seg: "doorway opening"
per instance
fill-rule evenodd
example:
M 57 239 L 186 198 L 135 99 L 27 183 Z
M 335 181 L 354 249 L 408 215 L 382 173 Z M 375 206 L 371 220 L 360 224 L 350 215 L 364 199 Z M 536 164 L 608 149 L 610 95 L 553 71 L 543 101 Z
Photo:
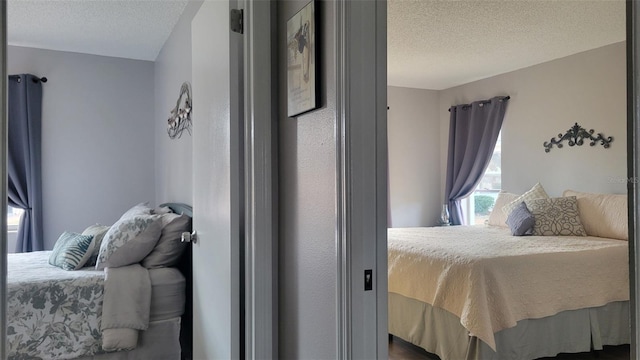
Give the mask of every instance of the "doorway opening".
M 465 305 L 456 303 L 457 283 L 438 283 L 441 288 L 420 290 L 428 276 L 399 260 L 407 254 L 402 247 L 459 241 L 458 226 L 443 226 L 442 208 L 453 200 L 444 194 L 451 178 L 448 158 L 456 148 L 449 144 L 451 106 L 487 101 L 495 97 L 509 97 L 501 130 L 501 189 L 487 201 L 486 222 L 473 227 L 507 234 L 506 241 L 518 239 L 524 244 L 536 237 L 514 238 L 506 221 L 510 214 L 502 208 L 515 200 L 524 204 L 533 219 L 545 214 L 519 196 L 540 185 L 550 201 L 568 201 L 583 212 L 576 215 L 584 223 L 584 236 L 610 239 L 615 244 L 628 239 L 627 221 L 617 234 L 597 235 L 588 216 L 588 202 L 598 196 L 616 200 L 625 215 L 627 204 L 627 118 L 625 2 L 539 2 L 535 1 L 490 3 L 433 1 L 427 3 L 390 1 L 388 5 L 388 85 L 389 219 L 389 332 L 395 337 L 390 343 L 391 356 L 407 344 L 398 339 L 411 340 L 410 349 L 456 352 L 455 343 L 474 341 L 473 349 L 485 357 L 500 350 L 492 341 L 514 343 L 510 335 L 520 330 L 518 326 L 503 326 L 485 336 L 456 338 L 453 334 L 443 335 L 444 329 L 463 334 L 470 330 Z M 576 123 L 615 139 L 610 148 L 599 146 L 566 146 L 545 152 L 543 142 L 562 135 Z M 592 343 L 590 334 L 577 348 L 533 352 L 522 357 L 554 356 L 558 352 L 581 352 L 605 345 L 605 351 L 629 357 L 629 345 L 611 348 L 606 345 L 629 344 L 629 332 L 608 344 Z M 623 308 L 613 327 L 628 328 L 629 278 L 626 260 L 619 269 L 624 279 L 616 303 Z M 489 261 L 492 255 L 464 249 L 468 258 Z M 436 245 L 423 251 L 443 252 L 454 258 L 460 254 Z M 540 325 L 540 329 L 560 329 L 565 322 L 557 316 L 557 324 Z M 564 310 L 586 309 L 583 316 L 597 306 L 585 305 L 569 306 Z M 470 195 L 481 179 L 468 178 Z M 471 208 L 479 202 L 460 199 L 464 208 Z M 618 254 L 625 257 L 628 251 L 625 241 Z M 500 275 L 490 282 L 509 284 Z M 505 301 L 505 306 L 524 303 L 519 300 Z M 443 266 L 453 272 L 460 270 L 445 262 Z M 429 331 L 429 327 L 442 330 L 439 335 Z M 475 287 L 484 282 L 473 281 L 466 284 Z M 418 334 L 409 327 L 427 329 Z M 531 318 L 511 319 L 518 324 Z M 544 316 L 562 315 L 560 310 Z M 409 227 L 431 228 L 418 231 Z M 539 349 L 541 345 L 531 344 L 530 348 Z M 407 22 L 415 25 L 408 31 Z

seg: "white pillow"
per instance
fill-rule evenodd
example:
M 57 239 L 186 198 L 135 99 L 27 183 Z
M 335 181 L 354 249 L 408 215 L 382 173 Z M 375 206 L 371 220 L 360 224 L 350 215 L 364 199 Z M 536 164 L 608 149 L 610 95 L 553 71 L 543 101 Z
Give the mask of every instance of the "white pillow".
M 581 221 L 587 235 L 592 236 L 624 240 L 628 240 L 628 220 L 627 195 L 619 194 L 600 194 L 579 192 L 571 190 L 565 190 L 562 196 L 576 196 L 577 200 Z
M 161 216 L 157 215 L 136 215 L 132 217 L 118 220 L 106 233 L 102 242 L 95 269 L 100 270 L 106 267 L 120 267 L 138 263 L 152 251 L 158 241 L 162 229 Z
M 498 194 L 495 203 L 491 212 L 488 219 L 488 225 L 504 227 L 507 227 L 506 221 L 508 216 L 501 209 L 506 205 L 518 198 L 520 195 L 502 191 Z
M 149 215 L 153 213 L 153 209 L 148 206 L 148 202 L 143 202 L 145 203 L 140 203 L 134 206 L 125 212 L 120 218 L 121 219 L 129 218 L 135 215 Z
M 173 213 L 171 209 L 168 207 L 162 206 L 164 207 L 157 207 L 153 210 L 153 214 L 156 214 L 161 215 Z
M 549 198 L 549 197 L 540 183 L 536 183 L 531 189 L 520 196 L 511 202 L 502 207 L 503 212 L 507 217 L 511 212 L 519 203 L 524 202 L 528 200 L 541 199 L 541 198 L 545 199 Z

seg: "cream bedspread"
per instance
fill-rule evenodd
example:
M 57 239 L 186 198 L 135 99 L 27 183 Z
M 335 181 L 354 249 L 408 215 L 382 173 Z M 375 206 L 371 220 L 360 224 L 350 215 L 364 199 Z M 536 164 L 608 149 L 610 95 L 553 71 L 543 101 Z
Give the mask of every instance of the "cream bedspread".
M 388 230 L 388 259 L 389 291 L 427 303 L 446 310 L 458 316 L 464 328 L 496 350 L 494 333 L 515 326 L 518 320 L 547 317 L 566 310 L 601 306 L 611 302 L 629 300 L 628 249 L 627 241 L 590 237 L 551 237 L 547 236 L 513 237 L 506 228 L 481 225 L 425 228 L 396 228 Z

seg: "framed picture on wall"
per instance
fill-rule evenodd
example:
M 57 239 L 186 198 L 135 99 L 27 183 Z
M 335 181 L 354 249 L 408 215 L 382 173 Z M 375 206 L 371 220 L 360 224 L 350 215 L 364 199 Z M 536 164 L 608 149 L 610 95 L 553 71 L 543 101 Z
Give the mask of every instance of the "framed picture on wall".
M 288 116 L 293 117 L 314 109 L 318 106 L 317 70 L 316 23 L 316 16 L 315 1 L 312 1 L 306 5 L 287 22 L 287 88 Z

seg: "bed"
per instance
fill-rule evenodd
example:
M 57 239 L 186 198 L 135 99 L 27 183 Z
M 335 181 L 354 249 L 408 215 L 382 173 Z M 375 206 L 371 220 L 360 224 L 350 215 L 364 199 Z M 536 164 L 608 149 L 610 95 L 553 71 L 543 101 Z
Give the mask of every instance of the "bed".
M 99 226 L 102 237 L 84 234 L 94 232 L 99 225 L 91 226 L 81 234 L 74 234 L 75 246 L 87 240 L 86 252 L 77 256 L 69 249 L 64 256 L 60 253 L 62 235 L 53 250 L 8 255 L 7 324 L 8 359 L 38 358 L 47 359 L 169 359 L 191 358 L 191 307 L 191 248 L 180 242 L 180 233 L 191 229 L 191 208 L 183 204 L 164 204 L 154 210 L 140 203 L 129 210 L 112 226 Z M 150 225 L 115 250 L 109 247 L 121 234 L 114 227 L 130 229 L 131 219 L 150 219 Z M 78 259 L 77 270 L 63 267 L 55 261 L 65 256 L 71 263 L 81 257 L 91 266 L 82 266 Z M 117 264 L 126 256 L 133 264 Z M 156 239 L 144 245 L 143 236 Z M 140 253 L 139 259 L 131 258 L 136 252 Z M 113 252 L 110 258 L 102 253 Z
M 580 193 L 566 190 L 564 196 L 576 198 L 587 236 L 512 236 L 510 229 L 504 226 L 504 217 L 491 225 L 388 229 L 389 259 L 389 332 L 447 360 L 474 359 L 534 359 L 564 352 L 574 353 L 602 349 L 603 345 L 627 344 L 630 340 L 629 314 L 628 243 L 624 238 L 626 232 L 620 224 L 626 220 L 626 196 Z M 510 194 L 497 201 L 494 209 L 502 207 L 507 197 L 511 201 L 519 195 Z

